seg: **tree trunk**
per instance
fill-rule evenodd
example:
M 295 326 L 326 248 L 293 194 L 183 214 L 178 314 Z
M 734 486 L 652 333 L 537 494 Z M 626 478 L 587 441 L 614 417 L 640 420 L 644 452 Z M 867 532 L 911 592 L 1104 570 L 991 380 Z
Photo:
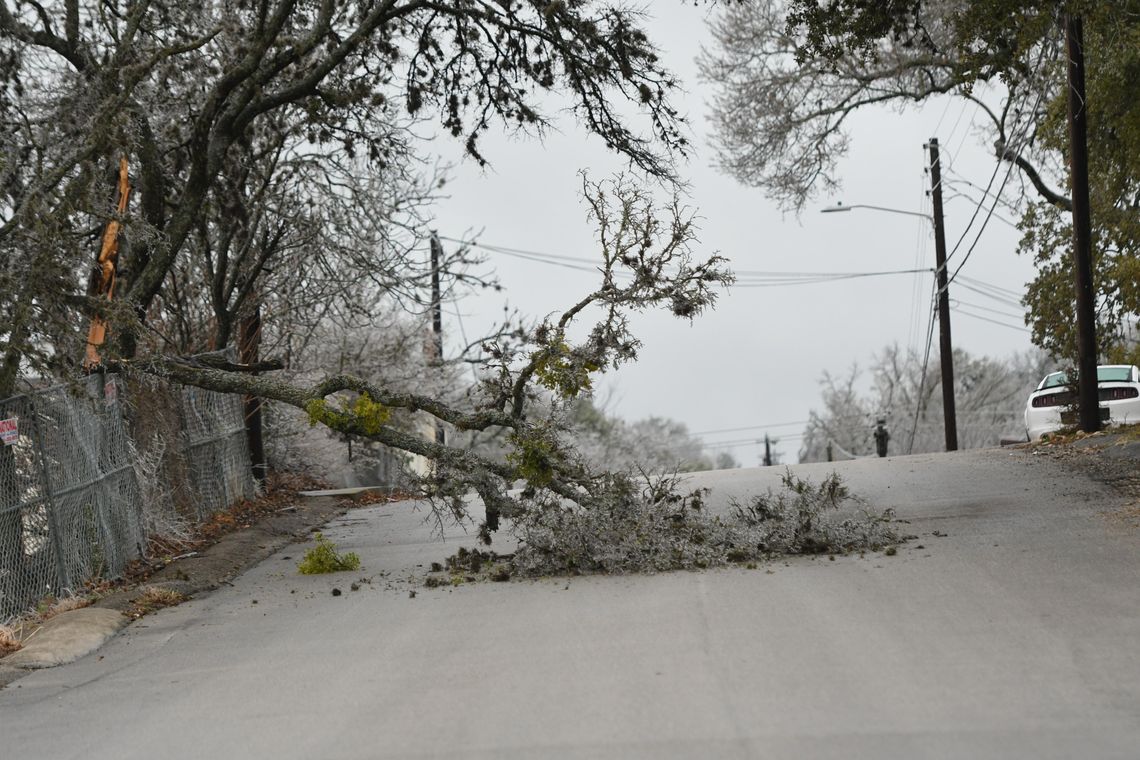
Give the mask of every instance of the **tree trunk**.
M 248 446 L 253 476 L 262 489 L 266 487 L 267 467 L 264 447 L 262 411 L 263 400 L 257 396 L 246 394 L 243 398 Z M 255 306 L 253 313 L 242 321 L 239 345 L 239 362 L 243 364 L 256 364 L 259 360 L 259 351 L 261 332 L 261 317 L 260 306 Z

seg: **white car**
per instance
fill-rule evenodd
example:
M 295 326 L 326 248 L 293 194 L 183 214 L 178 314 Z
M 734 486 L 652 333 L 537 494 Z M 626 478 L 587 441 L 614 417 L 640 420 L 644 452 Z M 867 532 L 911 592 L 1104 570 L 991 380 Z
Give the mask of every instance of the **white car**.
M 1075 407 L 1076 399 L 1069 389 L 1069 381 L 1065 372 L 1053 372 L 1046 376 L 1030 395 L 1025 409 L 1025 425 L 1029 441 L 1037 441 L 1045 434 L 1076 425 L 1078 421 Z M 1100 413 L 1102 422 L 1109 424 L 1121 424 L 1140 423 L 1140 368 L 1133 365 L 1102 365 L 1097 368 Z

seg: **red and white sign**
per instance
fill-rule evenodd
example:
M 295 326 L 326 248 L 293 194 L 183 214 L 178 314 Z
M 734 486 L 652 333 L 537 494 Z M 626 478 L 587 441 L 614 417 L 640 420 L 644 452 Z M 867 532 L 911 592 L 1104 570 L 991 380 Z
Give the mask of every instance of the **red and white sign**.
M 0 441 L 6 446 L 16 444 L 19 438 L 18 423 L 18 418 L 14 417 L 6 419 L 0 420 Z

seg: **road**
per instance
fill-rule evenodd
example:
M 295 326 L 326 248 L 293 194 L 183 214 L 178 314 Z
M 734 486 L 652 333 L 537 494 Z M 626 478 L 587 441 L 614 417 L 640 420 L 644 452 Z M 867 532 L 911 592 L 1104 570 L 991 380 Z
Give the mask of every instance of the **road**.
M 325 530 L 341 549 L 358 552 L 365 566 L 360 574 L 304 577 L 295 572 L 300 546 L 273 556 L 219 592 L 146 617 L 94 654 L 69 665 L 33 673 L 0 692 L 0 735 L 5 756 L 19 758 L 610 758 L 1137 758 L 1140 744 L 1140 538 L 1136 529 L 1103 513 L 1122 506 L 1116 496 L 1025 451 L 988 450 L 835 464 L 850 485 L 877 507 L 894 507 L 916 536 L 895 555 L 799 558 L 758 567 L 638 577 L 590 577 L 424 588 L 415 577 L 469 539 L 453 537 L 441 546 L 406 502 L 354 511 Z M 776 482 L 780 468 L 727 471 L 703 476 L 720 504 Z M 796 468 L 816 480 L 831 466 Z

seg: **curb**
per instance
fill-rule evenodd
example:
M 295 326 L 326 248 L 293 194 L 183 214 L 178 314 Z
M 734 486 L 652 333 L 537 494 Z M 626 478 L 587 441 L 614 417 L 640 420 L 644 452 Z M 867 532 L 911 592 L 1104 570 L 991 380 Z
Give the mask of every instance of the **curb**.
M 72 662 L 96 650 L 130 622 L 127 618 L 117 611 L 92 607 L 87 607 L 62 613 L 48 620 L 25 646 L 18 651 L 4 658 L 3 663 L 6 669 L 28 670 L 52 667 Z

